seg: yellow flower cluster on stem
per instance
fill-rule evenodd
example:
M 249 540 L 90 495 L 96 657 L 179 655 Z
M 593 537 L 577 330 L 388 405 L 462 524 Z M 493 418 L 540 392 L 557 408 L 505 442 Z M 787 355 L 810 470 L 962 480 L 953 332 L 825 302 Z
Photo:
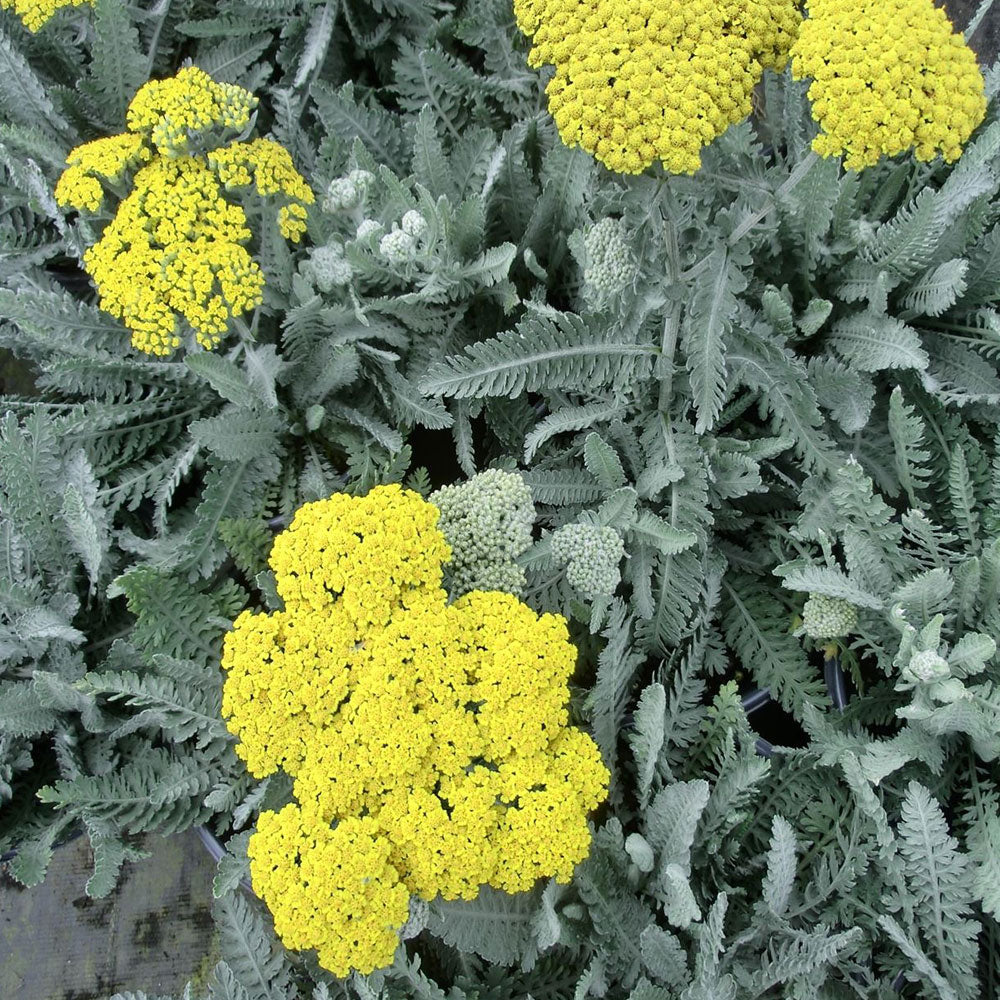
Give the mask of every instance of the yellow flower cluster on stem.
M 35 32 L 41 27 L 62 8 L 71 6 L 75 7 L 88 3 L 92 3 L 92 0 L 0 0 L 0 8 L 11 10 L 19 17 L 26 28 L 31 32 Z
M 782 69 L 801 20 L 797 0 L 597 0 L 584 4 L 576 0 L 513 0 L 519 28 L 534 40 L 528 62 L 534 66 L 553 63 L 556 72 L 546 89 L 551 112 L 566 145 L 580 145 L 613 171 L 638 174 L 658 160 L 672 173 L 692 173 L 700 167 L 702 148 L 750 113 L 753 89 L 766 68 Z
M 822 156 L 845 155 L 845 167 L 856 170 L 876 164 L 882 155 L 893 155 L 913 148 L 918 159 L 928 161 L 940 154 L 948 163 L 957 159 L 965 142 L 985 115 L 984 81 L 974 54 L 960 34 L 954 33 L 945 13 L 930 0 L 808 0 L 808 15 L 792 50 L 794 77 L 813 79 L 809 91 L 813 115 L 822 127 L 812 146 Z
M 954 161 L 985 113 L 984 82 L 973 52 L 932 0 L 806 0 L 808 18 L 802 19 L 798 0 L 513 0 L 520 30 L 532 38 L 530 65 L 552 64 L 556 70 L 546 89 L 550 111 L 565 145 L 583 147 L 613 172 L 639 173 L 658 161 L 672 173 L 693 173 L 701 166 L 701 149 L 751 112 L 751 94 L 766 69 L 781 70 L 791 56 L 795 78 L 811 78 L 812 114 L 823 129 L 812 145 L 820 156 L 844 155 L 848 170 L 874 165 L 880 157 L 914 149 L 917 159 Z
M 72 151 L 54 192 L 58 203 L 83 211 L 99 212 L 108 187 L 123 199 L 97 243 L 84 254 L 84 266 L 96 283 L 102 309 L 121 319 L 132 332 L 132 345 L 148 354 L 167 355 L 180 346 L 185 324 L 204 349 L 217 346 L 235 318 L 261 304 L 264 274 L 246 247 L 252 236 L 245 209 L 223 193 L 248 188 L 261 198 L 279 198 L 277 225 L 282 236 L 297 242 L 306 228 L 307 207 L 315 197 L 281 145 L 269 139 L 232 140 L 232 133 L 247 130 L 258 100 L 237 85 L 216 83 L 205 71 L 189 66 L 170 79 L 151 81 L 138 90 L 127 111 L 128 132 L 87 143 Z M 126 195 L 116 189 L 132 174 L 132 191 Z
M 356 498 L 340 494 L 302 507 L 274 544 L 270 559 L 285 610 L 264 614 L 243 612 L 225 638 L 223 713 L 240 742 L 236 750 L 257 777 L 282 769 L 294 778 L 295 801 L 276 813 L 262 812 L 248 849 L 254 890 L 267 902 L 282 940 L 291 948 L 316 948 L 322 965 L 341 977 L 353 969 L 366 973 L 391 962 L 411 897 L 473 898 L 484 884 L 511 892 L 527 890 L 542 876 L 567 881 L 590 848 L 587 814 L 606 796 L 608 774 L 593 740 L 567 720 L 568 681 L 577 660 L 563 617 L 537 613 L 507 593 L 474 591 L 449 604 L 442 586 L 442 565 L 450 556 L 434 505 L 395 485 Z

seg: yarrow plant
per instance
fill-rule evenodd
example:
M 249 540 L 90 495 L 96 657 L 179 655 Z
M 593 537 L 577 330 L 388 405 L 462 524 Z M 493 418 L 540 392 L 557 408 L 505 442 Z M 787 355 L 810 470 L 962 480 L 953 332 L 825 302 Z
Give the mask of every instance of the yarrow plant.
M 295 803 L 261 815 L 248 849 L 254 888 L 272 910 L 277 933 L 290 948 L 316 948 L 322 965 L 342 977 L 352 969 L 367 973 L 390 962 L 413 895 L 423 900 L 473 898 L 484 884 L 516 894 L 547 876 L 566 883 L 589 849 L 587 815 L 605 797 L 608 775 L 592 738 L 569 724 L 566 706 L 577 656 L 561 616 L 538 614 L 510 594 L 476 590 L 449 604 L 440 581 L 450 550 L 438 527 L 439 508 L 398 486 L 386 486 L 357 499 L 340 494 L 304 506 L 275 542 L 270 559 L 284 611 L 240 614 L 225 641 L 223 712 L 251 771 L 261 777 L 281 768 L 294 778 Z
M 137 838 L 205 826 L 226 844 L 213 885 L 219 962 L 185 990 L 190 1000 L 668 1000 L 878 997 L 973 1000 L 1000 995 L 1000 275 L 1000 65 L 978 74 L 960 37 L 924 2 L 701 0 L 229 0 L 93 1 L 28 32 L 18 0 L 0 11 L 0 340 L 5 394 L 0 422 L 0 852 L 13 879 L 37 885 L 62 839 L 81 830 L 94 848 L 88 895 L 107 895 L 138 857 Z M 963 34 L 977 48 L 990 46 L 985 0 Z M 142 349 L 183 354 L 169 363 L 128 350 L 123 318 Z
M 235 319 L 261 303 L 265 275 L 246 247 L 252 236 L 245 209 L 223 193 L 249 189 L 263 199 L 279 197 L 278 226 L 282 236 L 297 242 L 305 228 L 306 207 L 315 200 L 311 190 L 295 168 L 286 149 L 271 139 L 222 141 L 248 128 L 258 100 L 240 86 L 215 83 L 205 71 L 190 66 L 167 80 L 150 81 L 140 89 L 128 107 L 128 133 L 88 142 L 72 151 L 54 192 L 58 203 L 93 214 L 101 209 L 108 188 L 117 192 L 131 173 L 132 192 L 124 196 L 98 242 L 85 253 L 84 264 L 99 289 L 101 307 L 131 328 L 133 347 L 153 355 L 168 355 L 181 345 L 185 324 L 193 330 L 196 342 L 206 349 L 217 346 Z

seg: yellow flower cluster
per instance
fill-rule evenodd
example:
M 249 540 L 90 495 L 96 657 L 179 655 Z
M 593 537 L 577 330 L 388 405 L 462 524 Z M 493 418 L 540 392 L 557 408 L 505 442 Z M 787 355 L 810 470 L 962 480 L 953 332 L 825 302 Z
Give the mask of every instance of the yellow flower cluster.
M 173 78 L 150 81 L 138 91 L 129 106 L 126 119 L 130 131 L 147 134 L 158 152 L 166 156 L 181 156 L 187 153 L 191 136 L 214 126 L 237 131 L 245 127 L 258 103 L 257 98 L 238 85 L 217 83 L 204 71 L 196 67 L 182 68 Z
M 592 0 L 513 0 L 518 27 L 534 40 L 529 59 L 530 65 L 554 64 L 556 73 L 546 88 L 551 112 L 566 145 L 580 145 L 613 171 L 638 174 L 658 159 L 673 173 L 692 173 L 700 167 L 702 148 L 751 112 L 751 94 L 765 68 L 782 69 L 801 20 L 797 0 Z
M 287 150 L 273 140 L 257 139 L 249 142 L 236 142 L 208 153 L 208 161 L 227 190 L 251 186 L 262 196 L 283 195 L 290 201 L 279 209 L 278 224 L 282 235 L 296 242 L 305 231 L 307 212 L 305 206 L 315 200 L 311 190 L 296 169 Z
M 80 6 L 85 3 L 89 3 L 93 0 L 0 0 L 0 8 L 11 10 L 21 19 L 25 27 L 31 32 L 35 32 L 53 16 L 59 9 L 69 6 Z
M 56 185 L 55 196 L 59 203 L 95 212 L 100 208 L 104 195 L 104 189 L 98 177 L 107 182 L 118 183 L 126 172 L 150 160 L 153 155 L 142 135 L 125 133 L 99 139 L 76 147 L 67 158 L 67 166 Z
M 322 964 L 337 975 L 369 971 L 390 963 L 411 897 L 473 898 L 484 883 L 511 892 L 527 890 L 542 876 L 567 881 L 590 848 L 587 814 L 605 797 L 608 775 L 593 739 L 567 722 L 568 681 L 577 660 L 563 617 L 536 613 L 509 593 L 473 591 L 449 605 L 442 582 L 442 563 L 450 558 L 435 506 L 398 486 L 386 486 L 358 499 L 341 495 L 304 506 L 274 544 L 270 560 L 285 609 L 268 614 L 242 613 L 225 639 L 223 713 L 251 772 L 261 777 L 283 767 L 293 778 L 296 803 L 261 817 L 249 848 L 254 888 L 274 912 L 276 930 L 290 948 L 316 947 Z
M 371 817 L 343 819 L 333 830 L 330 826 L 304 822 L 300 809 L 292 803 L 278 812 L 262 812 L 248 848 L 256 891 L 265 885 L 276 932 L 288 949 L 316 948 L 320 965 L 342 976 L 369 956 L 371 968 L 389 963 L 398 943 L 396 930 L 408 919 L 409 893 L 389 860 L 390 846 Z
M 226 331 L 231 317 L 253 308 L 262 300 L 263 273 L 243 245 L 251 236 L 243 208 L 223 199 L 217 178 L 200 157 L 169 159 L 159 156 L 135 174 L 132 192 L 124 199 L 100 239 L 84 256 L 85 266 L 101 293 L 101 308 L 120 319 L 132 330 L 132 343 L 138 348 L 152 354 L 168 354 L 181 344 L 176 332 L 176 315 L 182 316 L 195 331 L 197 341 L 207 349 L 217 345 Z
M 949 163 L 959 157 L 962 147 L 985 114 L 984 82 L 974 54 L 959 33 L 954 33 L 944 10 L 934 7 L 932 0 L 809 0 L 809 14 L 792 49 L 794 77 L 814 79 L 809 90 L 813 115 L 824 130 L 814 139 L 813 150 L 824 156 L 846 154 L 845 167 L 856 170 L 875 164 L 882 155 L 892 155 L 914 147 L 917 159 L 930 160 L 940 153 Z
M 217 84 L 205 71 L 190 66 L 169 79 L 148 82 L 137 92 L 127 111 L 128 132 L 85 144 L 72 151 L 54 192 L 59 204 L 96 212 L 103 202 L 104 184 L 117 185 L 134 169 L 131 189 L 97 243 L 85 253 L 84 263 L 101 296 L 100 306 L 130 327 L 133 347 L 153 355 L 167 355 L 182 344 L 177 319 L 184 319 L 202 348 L 216 347 L 234 318 L 262 302 L 263 272 L 245 247 L 252 235 L 244 208 L 225 199 L 222 189 L 252 188 L 260 197 L 281 197 L 277 224 L 282 235 L 297 242 L 305 230 L 306 206 L 315 200 L 312 191 L 294 167 L 287 150 L 272 140 L 235 141 L 199 154 L 192 147 L 210 145 L 209 133 L 246 129 L 257 100 L 248 91 L 231 84 Z

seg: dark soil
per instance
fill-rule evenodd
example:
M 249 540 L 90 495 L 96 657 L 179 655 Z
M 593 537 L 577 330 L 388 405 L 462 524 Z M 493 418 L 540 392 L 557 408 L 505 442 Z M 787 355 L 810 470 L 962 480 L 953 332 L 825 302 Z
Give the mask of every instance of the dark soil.
M 979 57 L 980 63 L 984 68 L 995 61 L 1000 50 L 1000 0 L 998 0 L 986 14 L 970 42 Z M 980 4 L 980 0 L 944 0 L 943 5 L 957 31 L 964 30 L 973 17 Z

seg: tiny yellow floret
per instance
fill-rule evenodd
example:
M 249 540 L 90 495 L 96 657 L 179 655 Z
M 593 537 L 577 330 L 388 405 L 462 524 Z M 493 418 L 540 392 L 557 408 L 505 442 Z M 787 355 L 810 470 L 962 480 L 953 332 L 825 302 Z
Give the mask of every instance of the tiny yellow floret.
M 881 157 L 913 149 L 918 159 L 928 161 L 939 155 L 952 163 L 985 114 L 984 81 L 972 50 L 952 27 L 944 10 L 934 6 L 932 0 L 810 0 L 805 22 L 792 49 L 793 76 L 813 79 L 809 89 L 813 115 L 823 129 L 813 142 L 814 151 L 825 157 L 843 155 L 846 169 L 857 170 L 876 164 Z
M 508 593 L 472 591 L 450 605 L 442 585 L 442 564 L 452 555 L 437 524 L 440 511 L 417 494 L 395 485 L 376 488 L 362 498 L 339 494 L 300 508 L 288 529 L 276 538 L 270 560 L 285 609 L 268 614 L 242 613 L 225 639 L 223 713 L 251 772 L 261 777 L 283 768 L 294 780 L 296 803 L 261 815 L 249 849 L 253 887 L 274 913 L 276 930 L 288 948 L 317 948 L 321 964 L 337 975 L 372 971 L 391 962 L 411 896 L 473 899 L 484 884 L 512 892 L 530 889 L 540 877 L 566 882 L 590 848 L 589 814 L 606 796 L 609 776 L 592 737 L 568 724 L 569 681 L 577 660 L 563 617 L 537 613 Z
M 550 110 L 564 144 L 583 147 L 612 171 L 638 174 L 658 160 L 672 173 L 693 173 L 701 166 L 701 149 L 751 112 L 752 92 L 766 68 L 782 70 L 801 19 L 797 0 L 590 0 L 514 0 L 514 12 L 520 29 L 534 41 L 528 60 L 533 67 L 553 63 L 556 72 L 546 88 Z

